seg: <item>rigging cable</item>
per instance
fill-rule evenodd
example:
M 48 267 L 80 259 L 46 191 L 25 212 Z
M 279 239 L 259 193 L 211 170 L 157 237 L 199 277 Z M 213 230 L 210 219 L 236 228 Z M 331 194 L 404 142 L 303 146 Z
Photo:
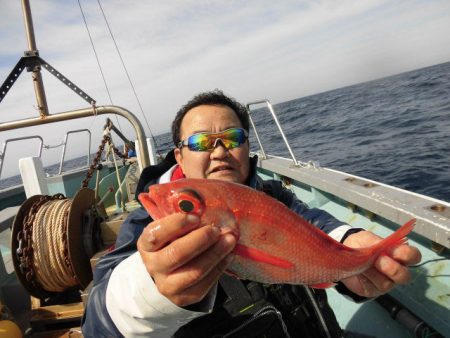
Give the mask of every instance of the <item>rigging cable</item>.
M 80 0 L 77 0 L 87 32 L 90 40 L 91 44 L 101 75 L 108 95 L 111 105 L 113 105 L 113 101 L 104 75 L 98 55 L 96 51 L 92 37 L 89 30 L 87 22 Z M 90 131 L 91 129 L 97 116 L 98 115 L 94 114 L 95 116 L 89 128 Z M 116 120 L 118 124 L 119 130 L 121 130 L 120 124 L 117 115 L 114 114 L 116 118 Z
M 140 101 L 128 71 L 117 44 L 107 19 L 100 0 L 97 0 L 99 6 L 103 16 L 113 42 L 114 42 L 115 47 L 127 77 L 135 97 L 141 112 L 143 116 L 153 141 L 155 143 L 156 149 L 159 155 L 161 155 L 159 152 L 159 148 L 157 144 L 156 140 L 152 132 Z

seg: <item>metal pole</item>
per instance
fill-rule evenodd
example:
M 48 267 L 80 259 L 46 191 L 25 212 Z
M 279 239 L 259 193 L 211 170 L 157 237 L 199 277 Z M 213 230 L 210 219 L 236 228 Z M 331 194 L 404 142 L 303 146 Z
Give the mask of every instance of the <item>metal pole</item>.
M 251 124 L 261 151 L 261 155 L 262 159 L 267 159 L 264 149 L 255 125 L 251 116 L 250 104 L 246 104 L 248 105 L 246 106 L 249 117 L 250 122 Z
M 33 118 L 1 123 L 0 124 L 0 132 L 3 131 L 28 127 L 69 120 L 85 117 L 90 117 L 94 116 L 92 107 L 50 115 L 44 118 Z M 100 106 L 96 108 L 95 113 L 97 115 L 112 114 L 116 114 L 125 118 L 131 123 L 135 130 L 140 151 L 140 160 L 144 168 L 150 165 L 148 149 L 143 128 L 140 122 L 132 113 L 125 109 L 117 106 Z
M 114 146 L 111 140 L 111 138 L 109 144 L 108 142 L 110 152 L 111 152 L 114 165 L 115 166 L 116 176 L 118 183 L 118 187 L 120 194 L 120 206 L 122 209 L 122 211 L 126 211 L 125 207 L 125 203 L 123 197 L 123 191 L 122 182 L 120 178 L 119 170 L 116 159 L 113 149 Z M 126 179 L 124 176 L 124 180 Z
M 23 140 L 32 139 L 36 138 L 40 140 L 39 148 L 38 149 L 38 153 L 37 157 L 41 157 L 43 145 L 43 138 L 40 136 L 25 136 L 27 137 L 23 137 L 8 139 L 4 142 L 2 151 L 0 151 L 0 177 L 1 177 L 3 165 L 6 153 L 6 151 L 8 143 Z
M 130 149 L 134 151 L 135 149 L 135 148 L 134 144 L 130 141 L 123 135 L 121 131 L 116 128 L 111 120 L 108 117 L 105 128 L 107 127 L 115 132 L 124 142 L 126 146 Z
M 63 148 L 61 156 L 59 170 L 58 174 L 60 175 L 62 172 L 63 164 L 65 156 L 66 147 L 68 138 L 68 133 L 66 133 L 64 141 Z
M 258 101 L 252 102 L 247 104 L 247 109 L 249 109 L 250 105 L 260 104 L 265 103 L 268 107 L 275 122 L 286 145 L 293 161 L 295 166 L 299 165 L 293 152 L 286 137 L 282 128 L 275 113 L 271 104 L 269 100 L 260 100 L 262 101 Z
M 59 173 L 57 174 L 61 174 L 65 157 L 66 147 L 68 142 L 68 138 L 70 134 L 78 133 L 83 132 L 87 132 L 89 137 L 88 140 L 87 162 L 87 168 L 90 164 L 90 155 L 91 137 L 91 133 L 89 129 L 82 129 L 78 130 L 73 130 L 66 133 L 65 138 L 63 142 L 63 149 L 61 158 L 60 162 Z
M 36 66 L 32 71 L 32 76 L 35 93 L 40 116 L 44 117 L 49 115 L 48 108 L 42 77 L 40 70 L 40 66 Z M 27 39 L 28 43 L 28 51 L 24 53 L 27 55 L 39 55 L 36 45 L 30 5 L 28 0 L 22 0 L 22 8 L 24 17 L 25 29 Z

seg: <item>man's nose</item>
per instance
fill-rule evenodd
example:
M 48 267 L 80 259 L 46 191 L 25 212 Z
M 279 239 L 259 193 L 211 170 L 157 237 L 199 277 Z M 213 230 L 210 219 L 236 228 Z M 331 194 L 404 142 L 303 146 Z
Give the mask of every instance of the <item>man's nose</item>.
M 222 139 L 221 138 L 217 138 L 216 140 L 215 138 L 213 149 L 214 149 L 219 145 L 220 145 L 226 149 L 226 147 Z
M 217 138 L 214 143 L 214 147 L 211 153 L 211 158 L 221 158 L 228 157 L 229 153 L 228 154 L 228 150 L 225 146 L 223 142 L 220 138 Z

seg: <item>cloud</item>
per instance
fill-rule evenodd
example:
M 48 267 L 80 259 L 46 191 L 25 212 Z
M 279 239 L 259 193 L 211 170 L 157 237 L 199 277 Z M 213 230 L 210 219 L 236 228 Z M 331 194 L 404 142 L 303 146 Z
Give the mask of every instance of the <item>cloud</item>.
M 154 133 L 168 130 L 172 118 L 181 105 L 199 91 L 220 88 L 244 102 L 268 97 L 273 102 L 279 102 L 450 60 L 450 46 L 447 42 L 447 35 L 450 30 L 450 4 L 445 0 L 413 1 L 374 0 L 362 1 L 351 0 L 293 1 L 229 1 L 223 2 L 206 0 L 192 1 L 126 1 L 113 0 L 102 2 L 102 6 L 142 104 L 144 111 Z M 77 2 L 49 0 L 31 3 L 37 40 L 41 56 L 101 104 L 110 103 Z M 147 127 L 116 52 L 97 2 L 93 0 L 81 1 L 95 46 L 114 104 L 126 107 L 138 116 Z M 3 0 L 0 4 L 0 78 L 5 78 L 26 47 L 25 37 L 19 3 Z M 2 121 L 34 115 L 34 96 L 28 73 L 24 73 L 0 107 Z M 85 107 L 85 103 L 49 75 L 44 74 L 51 113 Z M 100 129 L 105 119 L 98 117 L 94 123 L 92 119 L 67 123 L 74 129 L 87 124 Z M 59 143 L 64 134 L 48 133 L 49 143 Z M 121 126 L 130 138 L 134 137 L 131 127 L 121 118 Z M 1 141 L 15 133 L 1 133 Z M 99 139 L 100 132 L 93 133 L 93 140 Z M 35 132 L 33 127 L 23 133 Z

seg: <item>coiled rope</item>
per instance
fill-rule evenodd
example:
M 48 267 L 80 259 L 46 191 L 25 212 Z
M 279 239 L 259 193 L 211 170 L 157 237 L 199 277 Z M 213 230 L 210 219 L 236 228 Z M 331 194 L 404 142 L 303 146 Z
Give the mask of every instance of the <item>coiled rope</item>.
M 74 272 L 73 266 L 69 258 L 68 245 L 68 217 L 70 208 L 72 204 L 72 200 L 66 199 L 54 199 L 48 201 L 41 205 L 35 215 L 32 226 L 32 235 L 31 244 L 33 255 L 32 264 L 35 275 L 35 277 L 45 290 L 56 292 L 63 291 L 70 287 L 79 284 Z

